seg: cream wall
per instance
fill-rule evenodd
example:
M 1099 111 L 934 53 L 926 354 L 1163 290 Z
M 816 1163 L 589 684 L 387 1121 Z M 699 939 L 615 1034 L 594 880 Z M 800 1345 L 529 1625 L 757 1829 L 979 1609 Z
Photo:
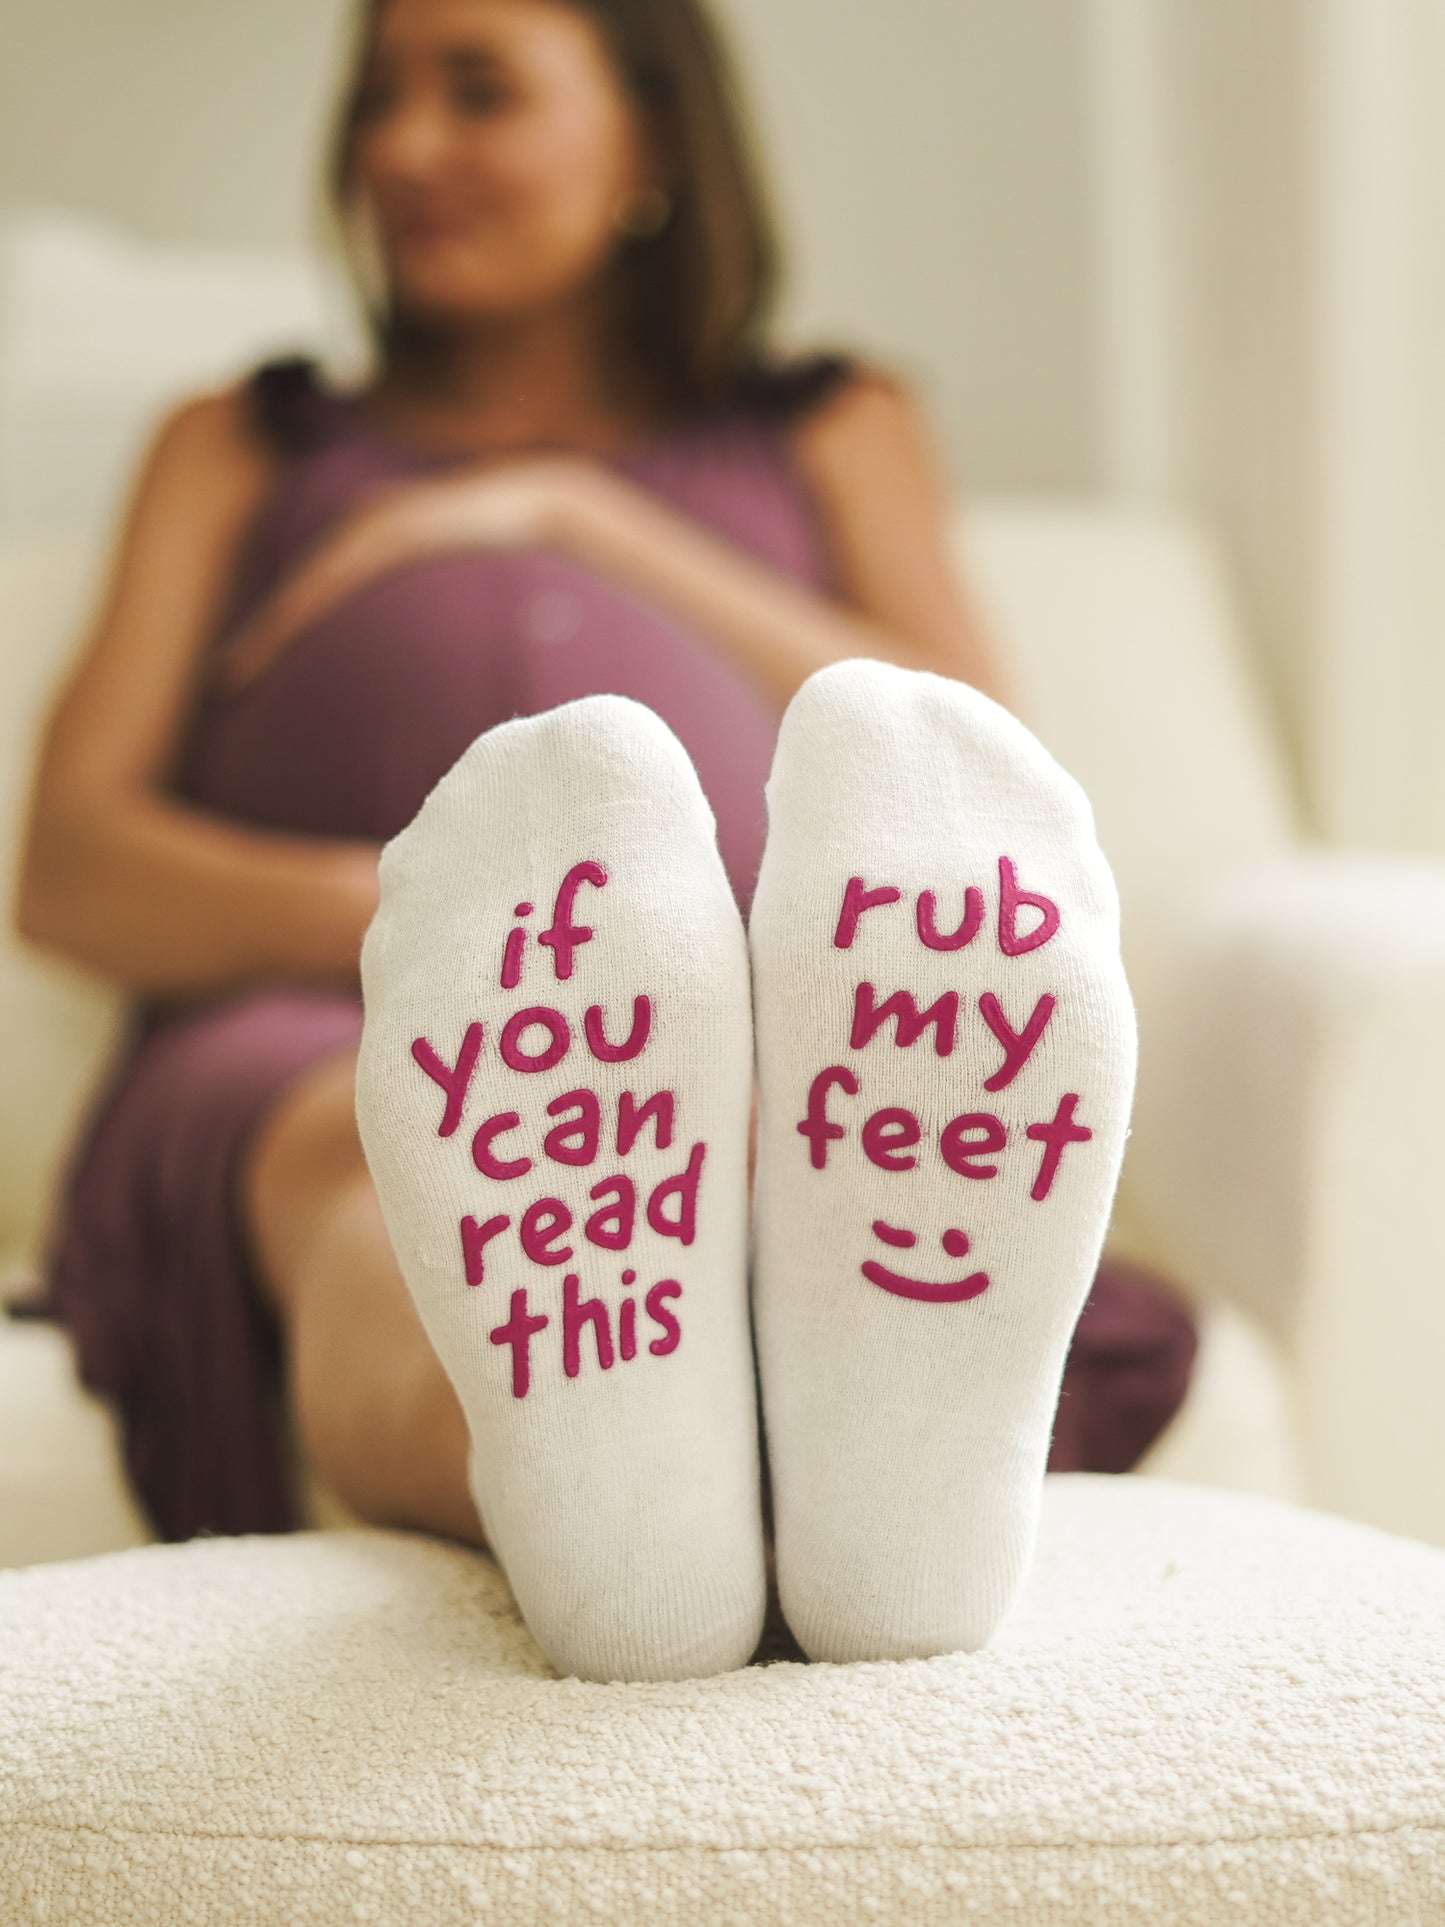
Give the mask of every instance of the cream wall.
M 1088 0 L 1095 76 L 1101 336 L 1109 345 L 1101 394 L 1101 479 L 1133 499 L 1175 501 L 1204 516 L 1228 546 L 1316 828 L 1335 843 L 1445 854 L 1445 356 L 1445 0 Z
M 1310 99 L 1300 45 L 1311 0 L 1209 0 L 1088 0 L 1096 152 L 1094 217 L 1100 293 L 1100 481 L 1123 498 L 1177 504 L 1202 515 L 1225 540 L 1269 691 L 1287 727 L 1298 776 L 1305 776 L 1304 721 L 1312 701 L 1310 495 L 1318 452 L 1309 413 L 1314 370 L 1310 338 Z
M 1070 487 L 1094 478 L 1093 332 L 1088 247 L 1083 17 L 1074 0 L 906 0 L 886 10 L 871 0 L 726 0 L 721 10 L 742 52 L 793 249 L 795 284 L 781 320 L 790 336 L 851 342 L 889 356 L 923 386 L 955 479 L 976 486 Z M 349 7 L 335 0 L 0 0 L 0 200 L 52 203 L 108 215 L 156 238 L 288 242 L 306 234 L 324 108 Z
M 343 0 L 0 0 L 0 197 L 65 206 L 113 217 L 148 237 L 263 244 L 297 239 L 304 235 L 322 101 L 346 10 Z
M 841 330 L 905 361 L 930 389 L 960 480 L 990 486 L 1085 486 L 1095 477 L 1095 363 L 1084 15 L 1073 0 L 905 0 L 888 8 L 866 0 L 730 0 L 727 10 L 746 60 L 796 249 L 795 314 L 810 331 Z

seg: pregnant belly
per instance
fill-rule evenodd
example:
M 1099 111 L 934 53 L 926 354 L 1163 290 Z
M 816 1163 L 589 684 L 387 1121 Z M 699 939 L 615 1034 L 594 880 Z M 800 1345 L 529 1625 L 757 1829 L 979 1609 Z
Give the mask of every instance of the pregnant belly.
M 386 839 L 406 825 L 432 787 L 478 734 L 500 722 L 596 693 L 624 694 L 653 707 L 689 750 L 718 822 L 720 849 L 740 900 L 747 901 L 763 844 L 763 790 L 778 721 L 768 702 L 695 633 L 564 558 L 530 554 L 453 557 L 417 565 L 374 584 L 309 628 L 255 684 L 234 698 L 208 703 L 196 720 L 182 785 L 185 795 L 222 814 L 265 825 L 318 834 Z

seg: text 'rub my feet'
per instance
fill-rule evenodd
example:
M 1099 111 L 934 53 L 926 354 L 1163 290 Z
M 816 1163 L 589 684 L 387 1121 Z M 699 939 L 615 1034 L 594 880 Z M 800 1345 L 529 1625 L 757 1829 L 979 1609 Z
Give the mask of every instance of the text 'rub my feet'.
M 533 1307 L 526 1282 L 511 1289 L 507 1317 L 488 1332 L 492 1344 L 510 1347 L 512 1395 L 525 1398 L 532 1382 L 533 1340 L 550 1329 L 566 1377 L 576 1378 L 582 1368 L 582 1332 L 587 1327 L 599 1369 L 676 1351 L 683 1333 L 676 1305 L 684 1289 L 677 1277 L 661 1277 L 635 1296 L 629 1288 L 615 1308 L 599 1296 L 583 1297 L 582 1270 L 601 1253 L 625 1254 L 642 1228 L 686 1247 L 694 1242 L 706 1143 L 692 1142 L 678 1170 L 642 1186 L 627 1169 L 615 1170 L 587 1187 L 585 1209 L 545 1191 L 522 1201 L 509 1189 L 523 1179 L 545 1186 L 547 1165 L 556 1167 L 555 1185 L 567 1170 L 628 1163 L 636 1149 L 666 1152 L 673 1148 L 678 1100 L 672 1089 L 629 1088 L 608 1096 L 592 1087 L 593 1066 L 616 1066 L 645 1057 L 657 1012 L 653 996 L 639 992 L 617 1013 L 602 1002 L 567 1011 L 550 1002 L 519 1002 L 491 1035 L 483 1021 L 468 1022 L 452 1060 L 427 1036 L 412 1040 L 411 1059 L 445 1095 L 436 1135 L 449 1139 L 462 1124 L 482 1065 L 482 1085 L 514 1091 L 516 1106 L 499 1108 L 470 1126 L 471 1164 L 508 1208 L 461 1216 L 459 1273 L 468 1287 L 484 1287 L 490 1261 L 504 1255 L 509 1274 L 519 1262 L 537 1270 L 532 1289 L 552 1284 L 551 1313 Z M 503 948 L 497 980 L 501 989 L 539 997 L 523 983 L 565 982 L 572 977 L 577 950 L 594 940 L 594 929 L 575 920 L 577 895 L 584 884 L 601 891 L 608 879 L 600 863 L 574 863 L 557 889 L 550 926 L 530 936 L 525 923 L 535 906 L 521 900 Z M 544 1103 L 531 1101 L 525 1078 L 575 1064 L 576 1085 Z M 619 1272 L 623 1288 L 637 1286 L 638 1273 L 630 1264 Z M 554 1282 L 564 1266 L 559 1302 Z
M 1031 1008 L 1012 1007 L 1010 974 L 1015 960 L 1041 951 L 1058 936 L 1064 918 L 1052 898 L 1022 887 L 1013 860 L 999 856 L 996 916 L 989 920 L 982 889 L 968 885 L 957 925 L 939 929 L 937 893 L 921 889 L 909 916 L 900 887 L 854 876 L 846 880 L 830 949 L 851 952 L 867 917 L 886 924 L 891 954 L 960 953 L 960 970 L 981 978 L 980 953 L 988 958 L 988 989 L 945 988 L 922 1008 L 912 988 L 855 981 L 846 1044 L 854 1057 L 889 1037 L 897 1050 L 929 1049 L 937 1059 L 954 1059 L 944 1083 L 954 1087 L 960 1108 L 929 1133 L 913 1106 L 867 1102 L 863 1079 L 846 1061 L 825 1065 L 812 1076 L 797 1133 L 808 1142 L 811 1169 L 828 1171 L 831 1146 L 848 1140 L 874 1169 L 891 1174 L 927 1173 L 929 1181 L 900 1190 L 897 1210 L 874 1219 L 862 1238 L 889 1248 L 885 1254 L 873 1247 L 858 1267 L 864 1280 L 894 1295 L 927 1303 L 957 1303 L 978 1297 L 990 1287 L 988 1271 L 949 1268 L 947 1277 L 920 1276 L 883 1259 L 920 1243 L 913 1223 L 945 1213 L 966 1215 L 968 1187 L 999 1178 L 1001 1157 L 1018 1155 L 1015 1139 L 1038 1145 L 1028 1197 L 1035 1204 L 1048 1199 L 1068 1147 L 1090 1141 L 1094 1133 L 1076 1119 L 1079 1092 L 1061 1093 L 1050 1116 L 1007 1123 L 995 1107 L 995 1094 L 1009 1089 L 1043 1044 L 1060 1000 L 1053 989 L 1034 996 Z M 967 1229 L 949 1222 L 936 1240 L 946 1258 L 961 1259 L 972 1251 Z M 883 1079 L 894 1083 L 899 1061 L 886 1052 Z M 970 1046 L 953 1058 L 962 1034 Z

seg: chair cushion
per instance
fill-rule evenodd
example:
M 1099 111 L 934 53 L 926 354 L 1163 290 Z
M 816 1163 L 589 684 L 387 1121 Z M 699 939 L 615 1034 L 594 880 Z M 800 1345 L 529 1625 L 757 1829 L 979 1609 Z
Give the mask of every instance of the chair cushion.
M 366 1529 L 152 1546 L 0 1575 L 0 1918 L 155 1923 L 243 1919 L 260 1927 L 345 1923 L 789 1923 L 1009 1921 L 1040 1927 L 1109 1922 L 1294 1924 L 1439 1922 L 1445 1888 L 1445 1552 L 1277 1500 L 1150 1478 L 1070 1474 L 1048 1478 L 1034 1572 L 990 1648 L 972 1655 L 847 1665 L 774 1663 L 684 1684 L 596 1684 L 552 1675 L 487 1557 L 421 1534 Z
M 67 1332 L 56 1324 L 14 1321 L 0 1307 L 0 1568 L 75 1559 L 143 1546 L 154 1536 L 131 1491 L 123 1466 L 117 1420 L 109 1402 L 79 1382 Z

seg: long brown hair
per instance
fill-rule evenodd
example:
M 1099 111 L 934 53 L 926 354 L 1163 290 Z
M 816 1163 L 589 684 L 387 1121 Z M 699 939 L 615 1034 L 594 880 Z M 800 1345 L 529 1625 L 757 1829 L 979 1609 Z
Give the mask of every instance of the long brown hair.
M 748 117 L 728 54 L 700 0 L 566 0 L 595 20 L 632 104 L 655 128 L 670 166 L 671 218 L 659 232 L 620 246 L 622 354 L 665 405 L 680 412 L 711 405 L 764 363 L 763 343 L 781 272 L 776 226 L 754 156 Z M 383 0 L 362 0 L 349 75 L 340 99 L 326 170 L 326 213 L 363 306 L 369 334 L 384 368 L 408 352 L 425 352 L 424 344 L 381 293 L 367 291 L 358 243 L 351 176 L 360 86 Z

